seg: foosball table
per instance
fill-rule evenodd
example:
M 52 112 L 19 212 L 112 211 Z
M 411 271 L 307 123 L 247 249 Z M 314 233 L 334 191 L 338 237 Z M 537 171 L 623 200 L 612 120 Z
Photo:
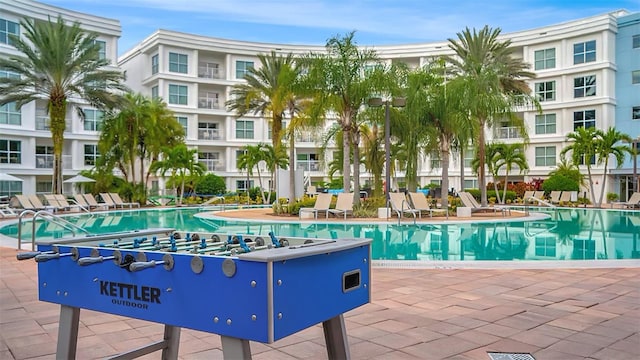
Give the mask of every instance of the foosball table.
M 165 324 L 164 339 L 119 355 L 111 359 L 131 359 L 156 351 L 162 351 L 162 359 L 177 359 L 180 331 L 182 327 L 221 335 L 224 359 L 251 359 L 250 341 L 270 343 L 322 322 L 329 359 L 346 359 L 350 357 L 344 322 L 343 313 L 370 302 L 370 239 L 334 239 L 278 238 L 272 233 L 265 235 L 182 233 L 165 228 L 85 237 L 76 237 L 37 241 L 37 251 L 17 254 L 19 260 L 34 259 L 38 264 L 39 300 L 61 304 L 57 351 L 57 358 L 72 359 L 76 356 L 80 309 L 86 309 Z

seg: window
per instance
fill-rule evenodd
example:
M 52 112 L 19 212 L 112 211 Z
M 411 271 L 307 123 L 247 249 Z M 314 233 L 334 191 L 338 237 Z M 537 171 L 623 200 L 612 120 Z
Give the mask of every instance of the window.
M 592 96 L 596 96 L 596 79 L 595 75 L 591 75 L 587 76 L 574 78 L 574 97 L 576 98 Z
M 83 109 L 85 115 L 84 122 L 84 130 L 89 131 L 101 131 L 102 129 L 104 113 L 103 111 L 91 109 Z
M 640 106 L 634 106 L 632 109 L 632 119 L 635 120 L 640 120 Z
M 21 164 L 21 141 L 9 140 L 0 139 L 0 164 Z
M 465 179 L 464 184 L 464 189 L 478 189 L 478 180 L 476 179 Z
M 254 67 L 254 63 L 250 61 L 236 61 L 236 79 L 243 79 L 244 77 L 249 71 L 251 69 Z
M 543 257 L 556 257 L 556 239 L 553 237 L 535 237 L 535 255 Z
M 541 82 L 535 84 L 536 94 L 537 99 L 541 102 L 548 101 L 553 101 L 557 98 L 555 97 L 556 91 L 555 81 L 550 81 L 548 82 Z
M 36 184 L 36 193 L 39 194 L 43 194 L 43 193 L 47 194 L 52 192 L 52 181 L 37 181 Z
M 441 168 L 441 160 L 439 152 L 435 151 L 434 151 L 429 154 L 430 160 L 430 168 L 433 169 L 437 168 Z
M 156 54 L 152 56 L 151 59 L 152 74 L 157 74 L 159 70 L 159 58 L 158 54 Z
M 556 58 L 555 53 L 555 48 L 546 49 L 535 51 L 534 55 L 535 65 L 535 70 L 539 70 L 555 68 L 555 62 Z
M 588 128 L 596 126 L 596 121 L 595 110 L 586 110 L 584 111 L 580 111 L 574 112 L 574 131 L 581 127 Z
M 632 48 L 640 48 L 640 34 L 638 35 L 634 35 L 632 38 Z
M 182 125 L 185 137 L 186 138 L 188 126 L 188 118 L 185 116 L 175 116 L 176 121 Z
M 12 102 L 4 105 L 0 106 L 0 124 L 17 125 L 21 125 L 21 111 L 16 108 L 16 102 Z
M 36 146 L 36 168 L 49 168 L 49 169 L 53 168 L 54 158 L 53 146 Z
M 19 35 L 19 29 L 20 27 L 18 23 L 3 19 L 0 19 L 0 43 L 6 44 L 13 45 L 13 43 L 9 36 L 9 34 Z
M 236 168 L 239 169 L 241 168 L 240 163 L 240 159 L 246 154 L 246 150 L 236 150 Z
M 171 53 L 170 51 L 169 56 L 169 71 L 172 72 L 184 73 L 188 73 L 188 56 L 185 54 Z
M 198 139 L 203 140 L 219 140 L 220 138 L 218 130 L 218 123 L 202 122 L 198 122 Z
M 248 183 L 249 187 L 247 187 L 247 180 L 236 180 L 236 191 L 239 192 L 247 192 L 248 189 L 254 187 L 254 181 L 252 180 L 251 179 Z
M 0 78 L 9 78 L 20 79 L 20 75 L 17 73 L 10 71 L 11 70 L 0 69 Z
M 173 104 L 186 105 L 188 104 L 188 87 L 183 85 L 179 85 L 169 84 L 169 104 Z
M 20 181 L 0 181 L 0 196 L 12 197 L 12 196 L 23 193 L 22 188 L 22 182 Z
M 552 114 L 548 114 L 536 115 L 535 120 L 535 134 L 556 134 L 556 114 L 554 113 Z
M 151 96 L 154 100 L 159 98 L 159 90 L 158 86 L 153 86 L 151 89 Z
M 320 171 L 320 163 L 319 159 L 318 154 L 314 153 L 297 153 L 296 156 L 296 169 L 300 170 L 309 171 Z
M 535 166 L 556 166 L 556 150 L 555 146 L 549 146 L 547 147 L 535 147 Z
M 94 166 L 96 163 L 96 161 L 99 156 L 97 145 L 87 144 L 85 145 L 84 146 L 84 165 L 87 166 Z
M 211 171 L 222 170 L 218 167 L 220 163 L 219 160 L 220 156 L 218 152 L 200 152 L 198 156 L 198 161 L 204 165 L 205 165 L 207 171 Z
M 254 137 L 254 122 L 249 120 L 237 120 L 236 123 L 236 138 L 239 139 L 253 139 Z
M 467 148 L 465 152 L 464 153 L 464 167 L 466 168 L 470 168 L 472 167 L 472 163 L 475 157 L 475 150 L 472 148 Z
M 579 43 L 574 44 L 574 64 L 580 64 L 590 62 L 594 62 L 596 59 L 596 44 L 595 40 Z
M 98 45 L 99 47 L 98 58 L 101 59 L 106 59 L 106 42 L 104 41 L 98 40 L 94 40 L 94 43 Z
M 640 84 L 640 70 L 634 70 L 636 71 L 632 71 L 632 84 Z

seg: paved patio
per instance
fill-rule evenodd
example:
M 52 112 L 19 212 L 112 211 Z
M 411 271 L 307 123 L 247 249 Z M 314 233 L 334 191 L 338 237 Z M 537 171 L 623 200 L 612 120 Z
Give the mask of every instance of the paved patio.
M 537 360 L 556 359 L 640 359 L 640 268 L 532 270 L 516 269 L 489 270 L 481 269 L 400 269 L 374 268 L 372 276 L 372 302 L 344 315 L 352 359 L 489 359 L 487 351 L 531 353 Z M 16 261 L 16 249 L 0 248 L 0 359 L 54 359 L 58 327 L 59 305 L 38 301 L 36 263 L 32 261 Z M 97 359 L 120 353 L 162 339 L 163 325 L 82 309 L 78 345 L 78 359 Z M 250 343 L 253 359 L 327 359 L 321 325 L 317 325 L 272 344 Z M 222 359 L 219 335 L 182 329 L 179 359 Z M 153 353 L 142 358 L 159 359 L 159 353 Z

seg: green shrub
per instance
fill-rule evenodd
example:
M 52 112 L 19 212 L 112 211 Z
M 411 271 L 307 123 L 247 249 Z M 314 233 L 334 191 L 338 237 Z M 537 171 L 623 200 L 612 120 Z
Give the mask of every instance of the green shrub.
M 476 200 L 480 201 L 480 190 L 478 189 L 467 189 L 467 192 L 471 194 Z M 506 195 L 506 200 L 510 200 L 512 203 L 517 197 L 517 195 L 515 191 L 507 190 Z M 487 199 L 494 198 L 494 202 L 497 198 L 495 190 L 487 190 Z M 500 195 L 501 199 L 503 195 L 503 191 L 499 191 Z
M 315 203 L 316 199 L 311 197 L 305 196 L 302 198 L 289 206 L 289 213 L 293 215 L 298 215 L 301 207 L 313 207 Z
M 579 183 L 573 179 L 563 175 L 556 175 L 551 176 L 545 180 L 542 184 L 542 188 L 547 194 L 553 191 L 579 191 L 580 189 Z
M 198 179 L 195 186 L 195 190 L 197 194 L 208 195 L 220 195 L 226 193 L 226 186 L 225 182 L 223 178 L 214 174 L 206 174 Z

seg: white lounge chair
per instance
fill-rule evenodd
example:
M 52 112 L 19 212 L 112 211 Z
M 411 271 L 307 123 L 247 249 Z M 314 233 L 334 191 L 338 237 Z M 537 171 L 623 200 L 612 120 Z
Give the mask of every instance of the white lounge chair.
M 353 205 L 354 193 L 352 192 L 350 193 L 342 193 L 338 194 L 336 205 L 335 209 L 329 209 L 328 212 L 337 216 L 343 214 L 345 221 L 348 213 L 352 213 L 353 209 Z
M 419 211 L 419 215 L 421 218 L 421 213 L 424 211 L 429 213 L 430 217 L 433 217 L 433 212 L 438 213 L 445 214 L 448 219 L 448 211 L 445 209 L 432 208 L 424 194 L 420 192 L 409 192 L 409 196 L 412 205 L 414 209 Z
M 411 204 L 408 202 L 404 193 L 389 193 L 389 200 L 392 211 L 396 212 L 399 221 L 406 214 L 412 215 L 415 223 L 416 218 L 416 214 L 420 215 L 420 210 L 415 210 L 417 209 L 412 208 Z
M 506 216 L 507 212 L 511 213 L 509 207 L 495 206 L 481 206 L 471 194 L 467 192 L 458 192 L 459 196 L 465 207 L 470 208 L 472 213 L 475 212 L 498 212 L 498 211 L 502 212 L 503 216 Z
M 328 215 L 332 198 L 332 194 L 326 193 L 321 193 L 316 196 L 316 201 L 313 207 L 299 208 L 299 217 L 302 218 L 302 214 L 310 212 L 314 214 L 314 218 L 317 219 L 318 217 L 318 213 L 324 211 L 328 220 Z

